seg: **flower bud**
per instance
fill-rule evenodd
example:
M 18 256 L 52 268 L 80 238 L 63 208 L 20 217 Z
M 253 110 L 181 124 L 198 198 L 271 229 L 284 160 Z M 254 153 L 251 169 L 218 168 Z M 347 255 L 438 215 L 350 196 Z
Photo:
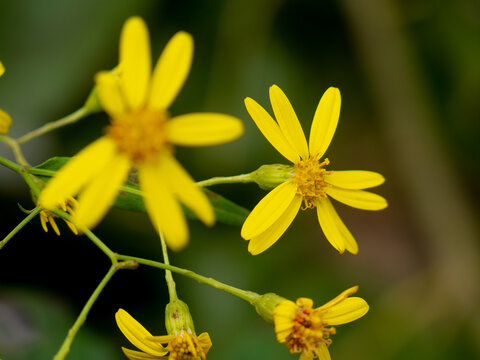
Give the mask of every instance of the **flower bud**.
M 10 115 L 1 109 L 0 110 L 0 134 L 7 134 L 11 126 L 12 122 Z
M 182 301 L 177 299 L 172 301 L 166 306 L 165 313 L 165 324 L 168 334 L 176 334 L 190 330 L 194 335 L 195 332 L 192 318 L 187 304 Z
M 256 170 L 250 174 L 253 181 L 257 183 L 261 189 L 269 190 L 272 189 L 288 180 L 292 179 L 293 166 L 289 165 L 277 164 L 273 164 L 271 165 L 263 165 Z

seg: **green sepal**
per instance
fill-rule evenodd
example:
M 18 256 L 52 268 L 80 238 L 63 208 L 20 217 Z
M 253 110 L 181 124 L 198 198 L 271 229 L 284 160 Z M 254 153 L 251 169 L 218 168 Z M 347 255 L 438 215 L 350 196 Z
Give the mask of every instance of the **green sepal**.
M 207 189 L 202 189 L 210 201 L 214 209 L 217 222 L 232 225 L 241 226 L 249 214 L 248 210 L 223 197 L 220 195 Z M 113 206 L 121 209 L 138 212 L 147 212 L 141 195 L 139 186 L 135 184 L 131 181 L 127 181 L 121 189 Z M 45 162 L 37 166 L 30 168 L 29 172 L 39 178 L 46 182 L 71 158 L 67 157 L 52 157 Z M 198 219 L 189 209 L 183 207 L 186 216 L 192 219 Z

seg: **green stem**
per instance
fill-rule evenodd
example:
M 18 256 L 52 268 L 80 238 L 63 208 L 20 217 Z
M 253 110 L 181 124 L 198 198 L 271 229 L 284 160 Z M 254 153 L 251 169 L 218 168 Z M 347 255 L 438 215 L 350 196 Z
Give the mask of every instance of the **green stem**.
M 22 136 L 15 141 L 19 144 L 25 143 L 30 140 L 45 134 L 58 128 L 74 123 L 89 114 L 85 107 L 81 107 L 81 108 L 66 116 L 62 118 L 48 123 L 35 130 L 32 131 Z
M 28 167 L 29 165 L 24 156 L 19 145 L 18 141 L 8 136 L 0 135 L 0 141 L 2 141 L 8 145 L 12 150 L 18 163 L 23 166 Z
M 117 254 L 114 252 L 91 231 L 87 229 L 78 229 L 79 231 L 84 233 L 101 251 L 107 255 L 114 265 L 117 263 Z M 70 215 L 62 210 L 52 210 L 53 213 L 61 218 L 74 224 Z
M 20 174 L 22 172 L 23 168 L 22 166 L 5 158 L 1 157 L 0 158 L 0 164 Z
M 106 285 L 118 269 L 117 265 L 112 265 L 109 270 L 95 290 L 90 297 L 77 318 L 75 322 L 68 332 L 67 336 L 64 341 L 60 348 L 56 354 L 53 359 L 56 360 L 63 360 L 69 352 L 71 344 L 78 331 L 83 324 L 86 320 L 87 315 L 100 294 Z
M 237 183 L 245 183 L 254 182 L 254 181 L 251 176 L 251 174 L 243 174 L 239 175 L 226 177 L 215 177 L 195 183 L 199 186 L 204 187 L 218 184 Z
M 87 229 L 82 230 L 86 236 L 103 252 L 109 257 L 114 265 L 117 261 L 116 253 L 115 253 L 104 243 L 97 237 L 94 233 Z
M 25 218 L 0 242 L 0 250 L 5 246 L 12 237 L 28 223 L 41 211 L 41 207 L 37 207 Z
M 38 184 L 38 179 L 28 173 L 27 166 L 29 165 L 20 165 L 13 162 L 5 158 L 0 157 L 0 164 L 18 173 L 25 181 L 37 198 L 40 192 L 40 187 Z
M 213 287 L 227 292 L 244 300 L 252 304 L 260 295 L 254 292 L 244 290 L 240 289 L 234 287 L 223 283 L 212 278 L 209 278 L 198 274 L 190 270 L 185 269 L 163 263 L 141 258 L 125 255 L 120 255 L 120 254 L 116 256 L 120 260 L 132 260 L 140 264 L 158 268 L 171 271 L 195 280 L 199 282 Z
M 28 173 L 35 175 L 46 176 L 52 177 L 55 175 L 56 171 L 48 170 L 44 169 L 31 168 L 27 169 Z
M 176 300 L 178 300 L 178 297 L 176 291 L 176 285 L 174 280 L 173 279 L 172 273 L 169 269 L 165 269 L 165 276 L 167 284 L 170 299 L 170 303 Z M 170 265 L 168 254 L 168 250 L 162 232 L 159 232 L 161 243 L 164 260 L 165 265 Z

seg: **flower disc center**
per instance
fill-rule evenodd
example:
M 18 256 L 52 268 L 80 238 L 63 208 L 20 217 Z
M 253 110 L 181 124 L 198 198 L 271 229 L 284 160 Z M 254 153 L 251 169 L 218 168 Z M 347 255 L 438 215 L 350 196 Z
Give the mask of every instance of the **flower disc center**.
M 330 335 L 335 333 L 335 328 L 326 326 L 322 319 L 321 311 L 318 309 L 314 309 L 304 303 L 305 306 L 299 308 L 293 323 L 291 334 L 289 335 L 285 344 L 291 353 L 299 353 L 304 352 L 311 355 L 313 359 L 318 356 L 319 347 L 321 343 L 325 343 L 328 347 L 331 343 Z
M 114 118 L 107 131 L 107 135 L 114 140 L 117 145 L 119 151 L 129 156 L 134 163 L 155 163 L 159 157 L 158 155 L 165 150 L 169 150 L 168 141 L 166 130 L 166 125 L 168 117 L 167 113 L 164 111 L 145 109 L 140 109 L 133 112 L 122 114 Z
M 202 358 L 205 359 L 205 353 L 201 347 L 198 343 L 198 339 L 195 336 L 188 333 L 184 333 L 176 336 L 169 344 L 170 352 L 170 359 L 181 360 L 194 360 Z
M 303 209 L 314 208 L 319 197 L 326 197 L 325 187 L 326 187 L 323 176 L 326 171 L 327 170 L 323 167 L 329 164 L 329 160 L 327 158 L 321 163 L 313 158 L 300 161 L 296 164 L 293 171 L 294 174 L 293 178 L 297 185 L 297 193 L 303 197 L 304 203 Z

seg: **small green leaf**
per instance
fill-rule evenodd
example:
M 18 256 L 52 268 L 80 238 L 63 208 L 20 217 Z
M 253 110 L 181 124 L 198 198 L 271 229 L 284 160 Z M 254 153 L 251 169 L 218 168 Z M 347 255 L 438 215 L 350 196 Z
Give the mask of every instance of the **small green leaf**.
M 242 225 L 249 213 L 248 210 L 221 196 L 207 189 L 203 189 L 213 206 L 215 213 L 217 222 L 233 225 Z M 114 206 L 121 209 L 138 212 L 146 212 L 139 186 L 128 180 L 122 187 L 116 200 Z M 49 159 L 45 162 L 35 167 L 29 169 L 30 173 L 37 176 L 46 182 L 71 158 L 65 157 L 54 157 Z M 182 207 L 189 218 L 196 219 L 196 217 L 188 208 Z
M 52 157 L 43 163 L 37 166 L 33 167 L 33 169 L 39 169 L 55 171 L 59 170 L 70 158 L 68 157 Z

